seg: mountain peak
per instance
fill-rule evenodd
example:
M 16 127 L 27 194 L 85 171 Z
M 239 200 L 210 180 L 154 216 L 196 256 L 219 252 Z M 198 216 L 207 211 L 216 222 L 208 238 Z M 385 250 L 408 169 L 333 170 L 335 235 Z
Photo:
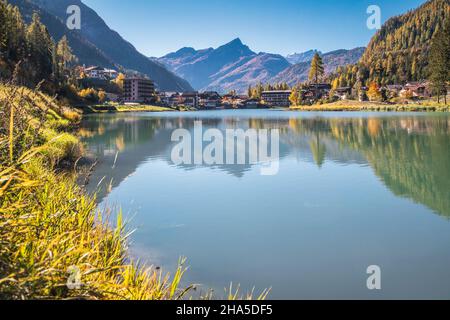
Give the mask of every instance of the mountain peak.
M 249 47 L 242 42 L 240 38 L 236 38 L 231 41 L 221 46 L 221 47 L 240 48 L 244 48 L 249 49 Z
M 316 53 L 319 53 L 321 56 L 322 54 L 323 53 L 315 49 L 313 49 L 300 53 L 294 53 L 287 56 L 286 59 L 292 64 L 296 64 L 311 61 L 313 57 Z
M 243 45 L 243 44 L 240 38 L 238 37 L 234 39 L 230 42 L 229 43 L 229 44 L 242 45 Z
M 256 55 L 256 53 L 251 50 L 247 45 L 243 44 L 243 43 L 240 38 L 235 38 L 235 39 L 226 44 L 221 46 L 215 50 L 217 54 L 218 53 L 223 52 L 231 53 L 233 52 L 239 56 L 243 56 Z
M 28 17 L 35 11 L 39 11 L 42 21 L 46 26 L 54 39 L 60 39 L 63 35 L 67 35 L 74 53 L 78 58 L 81 64 L 98 65 L 102 66 L 128 69 L 137 71 L 150 77 L 158 86 L 160 90 L 175 91 L 189 91 L 193 89 L 188 82 L 168 70 L 159 63 L 157 63 L 140 53 L 132 44 L 127 41 L 118 33 L 111 29 L 101 17 L 92 9 L 79 0 L 8 0 L 8 3 L 18 6 L 23 16 Z M 68 30 L 63 22 L 67 20 L 67 7 L 72 4 L 77 4 L 83 12 L 82 26 L 81 30 L 74 32 Z
M 194 48 L 190 47 L 184 47 L 175 52 L 178 53 L 194 53 L 197 51 Z
M 184 47 L 175 52 L 168 54 L 162 58 L 179 58 L 181 57 L 194 55 L 197 52 L 194 48 L 190 47 Z

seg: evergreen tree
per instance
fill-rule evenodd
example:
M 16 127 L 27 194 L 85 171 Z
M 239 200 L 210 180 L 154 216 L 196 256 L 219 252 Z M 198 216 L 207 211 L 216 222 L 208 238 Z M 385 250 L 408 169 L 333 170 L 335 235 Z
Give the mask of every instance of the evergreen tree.
M 260 99 L 262 95 L 263 90 L 264 92 L 263 84 L 260 82 L 259 82 L 255 90 L 255 98 Z
M 310 81 L 314 81 L 315 84 L 318 84 L 321 77 L 323 77 L 324 73 L 324 68 L 322 59 L 318 53 L 316 53 L 313 58 L 312 62 L 311 63 L 311 68 L 309 74 L 309 79 Z
M 38 13 L 33 13 L 32 21 L 27 29 L 26 33 L 31 63 L 34 68 L 31 71 L 31 78 L 32 84 L 36 84 L 42 80 L 50 79 L 50 77 L 54 70 L 53 66 L 54 58 L 53 54 L 54 44 L 45 26 L 41 23 Z
M 57 51 L 57 55 L 59 58 L 59 62 L 61 65 L 62 70 L 64 70 L 68 69 L 68 68 L 72 62 L 76 61 L 76 57 L 73 55 L 72 50 L 70 46 L 66 36 L 63 36 L 59 42 L 58 42 L 56 50 Z
M 447 84 L 450 80 L 450 18 L 446 23 L 444 27 L 437 33 L 433 40 L 430 53 L 430 81 L 431 81 L 434 93 L 438 96 L 438 102 L 440 102 L 440 96 L 444 94 L 444 100 L 447 104 L 446 94 L 447 96 Z
M 72 68 L 72 64 L 77 60 L 73 53 L 66 36 L 63 36 L 55 47 L 53 51 L 53 55 L 55 60 L 54 63 L 54 75 L 55 81 L 61 85 L 64 83 L 69 82 L 71 78 L 75 78 L 74 74 L 71 72 Z
M 34 86 L 41 81 L 45 80 L 48 86 L 42 89 L 50 89 L 52 92 L 67 83 L 74 76 L 70 70 L 72 65 L 75 60 L 66 37 L 63 37 L 59 43 L 55 44 L 48 32 L 47 29 L 41 22 L 38 14 L 34 12 L 31 22 L 28 27 L 24 21 L 18 8 L 8 3 L 4 0 L 0 0 L 0 78 L 10 80 L 14 70 L 19 66 L 16 81 L 23 85 Z

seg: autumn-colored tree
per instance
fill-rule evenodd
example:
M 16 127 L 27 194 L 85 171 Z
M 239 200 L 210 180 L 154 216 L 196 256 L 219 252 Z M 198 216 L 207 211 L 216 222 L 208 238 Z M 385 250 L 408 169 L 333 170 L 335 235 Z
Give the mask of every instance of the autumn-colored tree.
M 312 63 L 311 61 L 311 66 L 309 74 L 309 80 L 314 82 L 315 84 L 319 83 L 319 81 L 324 74 L 324 70 L 323 61 L 319 54 L 317 53 L 316 53 L 313 58 Z
M 79 97 L 80 97 L 88 102 L 93 103 L 97 103 L 101 102 L 99 92 L 93 88 L 85 88 L 87 89 L 82 89 L 82 90 L 78 92 Z M 106 98 L 106 94 L 105 93 L 104 97 L 102 93 L 102 97 Z
M 335 90 L 340 87 L 340 85 L 339 78 L 335 78 L 332 82 L 332 89 Z
M 105 91 L 101 90 L 98 93 L 98 102 L 101 103 L 105 102 L 107 98 L 107 95 Z
M 252 91 L 252 87 L 250 84 L 248 87 L 247 94 L 249 98 L 252 98 L 253 92 Z
M 450 9 L 450 1 L 446 0 L 433 0 L 426 2 L 418 8 L 403 15 L 393 17 L 386 22 L 381 29 L 374 36 L 368 45 L 366 51 L 361 59 L 360 64 L 369 69 L 370 73 L 366 79 L 370 82 L 375 81 L 380 84 L 392 84 L 403 83 L 409 81 L 421 80 L 427 77 L 428 71 L 431 65 L 431 60 L 429 59 L 430 49 L 430 44 L 436 36 L 444 27 L 445 21 L 449 19 Z
M 291 95 L 290 95 L 289 99 L 292 105 L 295 106 L 299 105 L 300 100 L 301 96 L 297 88 L 294 88 L 292 91 Z
M 60 59 L 59 63 L 61 64 L 61 68 L 64 70 L 68 69 L 71 63 L 76 61 L 76 57 L 73 53 L 66 36 L 63 36 L 57 45 L 57 54 Z
M 126 77 L 123 73 L 119 73 L 117 77 L 113 82 L 119 87 L 120 91 L 123 91 L 124 85 L 124 81 L 126 78 Z
M 77 60 L 75 55 L 73 53 L 66 36 L 63 36 L 53 49 L 53 76 L 55 81 L 58 85 L 62 85 L 68 82 L 69 78 L 76 78 L 71 70 L 72 64 Z
M 369 87 L 367 93 L 367 95 L 370 101 L 380 101 L 382 100 L 382 96 L 381 91 L 377 83 L 373 82 L 372 82 Z

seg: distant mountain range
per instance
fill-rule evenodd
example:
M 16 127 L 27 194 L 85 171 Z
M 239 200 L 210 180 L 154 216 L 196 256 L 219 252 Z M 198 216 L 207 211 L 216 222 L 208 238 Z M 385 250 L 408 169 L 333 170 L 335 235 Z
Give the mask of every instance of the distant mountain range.
M 32 15 L 35 11 L 39 13 L 42 21 L 47 27 L 52 37 L 57 41 L 64 35 L 66 35 L 72 48 L 80 63 L 88 65 L 97 65 L 105 67 L 113 67 L 136 71 L 146 75 L 155 81 L 161 90 L 174 91 L 188 91 L 193 89 L 188 82 L 168 70 L 163 66 L 150 60 L 145 56 L 137 51 L 130 43 L 125 40 L 116 32 L 110 29 L 100 16 L 93 10 L 84 4 L 79 0 L 7 0 L 12 4 L 18 6 L 26 21 L 30 21 Z M 69 5 L 76 5 L 81 8 L 82 16 L 82 25 L 81 30 L 70 31 L 64 23 L 68 16 L 66 12 Z
M 323 53 L 317 50 L 310 50 L 302 53 L 296 53 L 286 56 L 286 59 L 292 64 L 296 64 L 304 62 L 308 62 L 312 60 L 314 55 L 318 52 L 321 56 L 322 54 Z
M 160 58 L 148 58 L 136 50 L 134 46 L 125 40 L 116 32 L 110 29 L 101 17 L 93 10 L 78 0 L 7 0 L 12 4 L 18 6 L 25 20 L 29 23 L 33 13 L 38 12 L 42 21 L 47 27 L 52 37 L 58 42 L 65 34 L 75 54 L 78 58 L 80 64 L 93 65 L 130 71 L 136 71 L 153 79 L 161 91 L 185 91 L 200 90 L 217 91 L 222 93 L 234 90 L 245 93 L 249 85 L 255 85 L 260 82 L 265 83 L 285 82 L 292 84 L 307 80 L 310 62 L 317 50 L 312 50 L 302 53 L 293 54 L 286 57 L 276 54 L 254 52 L 238 38 L 216 49 L 211 48 L 200 50 L 196 50 L 192 48 L 184 48 Z M 327 72 L 332 72 L 340 65 L 356 63 L 360 58 L 364 49 L 358 48 L 353 50 L 341 50 L 323 54 Z M 69 30 L 64 23 L 67 18 L 66 10 L 69 5 L 76 5 L 81 8 L 82 16 L 82 23 L 81 30 Z
M 249 85 L 253 86 L 260 82 L 265 83 L 274 83 L 285 82 L 292 85 L 307 80 L 311 60 L 316 52 L 323 56 L 325 67 L 327 73 L 335 71 L 337 67 L 358 62 L 364 52 L 365 48 L 358 48 L 351 50 L 339 50 L 323 54 L 316 50 L 293 54 L 286 57 L 277 54 L 263 53 L 255 53 L 238 38 L 216 49 L 211 48 L 200 50 L 188 47 L 184 48 L 160 58 L 151 59 L 164 65 L 179 76 L 189 81 L 196 90 L 212 90 L 220 92 L 227 92 L 233 89 L 244 93 Z
M 325 73 L 329 74 L 335 71 L 340 66 L 344 66 L 357 63 L 361 58 L 365 51 L 364 46 L 350 50 L 342 49 L 323 54 L 321 54 L 325 68 Z M 295 64 L 282 71 L 276 76 L 272 80 L 273 83 L 285 82 L 292 86 L 300 82 L 308 81 L 308 78 L 311 61 L 306 61 Z
M 380 31 L 372 39 L 366 48 L 357 48 L 349 50 L 339 50 L 325 53 L 315 50 L 292 54 L 285 57 L 277 54 L 254 52 L 238 38 L 216 49 L 212 48 L 197 50 L 193 48 L 184 48 L 160 58 L 149 58 L 138 52 L 135 47 L 110 28 L 98 14 L 79 0 L 7 0 L 12 4 L 18 6 L 25 20 L 29 22 L 34 11 L 38 13 L 56 42 L 66 35 L 75 54 L 79 59 L 80 64 L 92 65 L 136 71 L 153 79 L 162 91 L 214 90 L 223 93 L 233 89 L 244 93 L 249 85 L 255 85 L 260 82 L 273 84 L 283 82 L 293 85 L 307 80 L 311 60 L 316 52 L 323 57 L 326 73 L 332 73 L 340 66 L 355 64 L 364 66 L 372 80 L 382 80 L 387 83 L 403 82 L 409 79 L 416 80 L 426 78 L 428 57 L 431 40 L 436 32 L 444 26 L 444 22 L 448 17 L 450 0 L 429 0 L 417 9 L 388 20 Z M 68 30 L 65 24 L 67 16 L 66 10 L 69 5 L 78 5 L 82 12 L 82 29 L 73 31 Z

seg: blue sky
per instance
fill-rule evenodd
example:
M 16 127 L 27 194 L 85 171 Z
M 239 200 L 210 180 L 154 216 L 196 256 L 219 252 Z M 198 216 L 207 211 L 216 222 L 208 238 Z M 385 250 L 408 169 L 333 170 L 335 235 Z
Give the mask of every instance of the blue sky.
M 287 54 L 306 51 L 310 49 L 318 49 L 324 52 L 344 48 L 348 49 L 366 45 L 375 31 L 366 28 L 367 15 L 367 6 L 375 4 L 381 8 L 383 22 L 390 17 L 403 13 L 422 4 L 426 0 L 246 0 L 133 0 L 129 1 L 117 0 L 81 0 L 96 11 L 112 29 L 117 31 L 140 51 L 149 56 L 161 56 L 186 46 L 198 49 L 220 46 L 238 37 L 254 51 Z

